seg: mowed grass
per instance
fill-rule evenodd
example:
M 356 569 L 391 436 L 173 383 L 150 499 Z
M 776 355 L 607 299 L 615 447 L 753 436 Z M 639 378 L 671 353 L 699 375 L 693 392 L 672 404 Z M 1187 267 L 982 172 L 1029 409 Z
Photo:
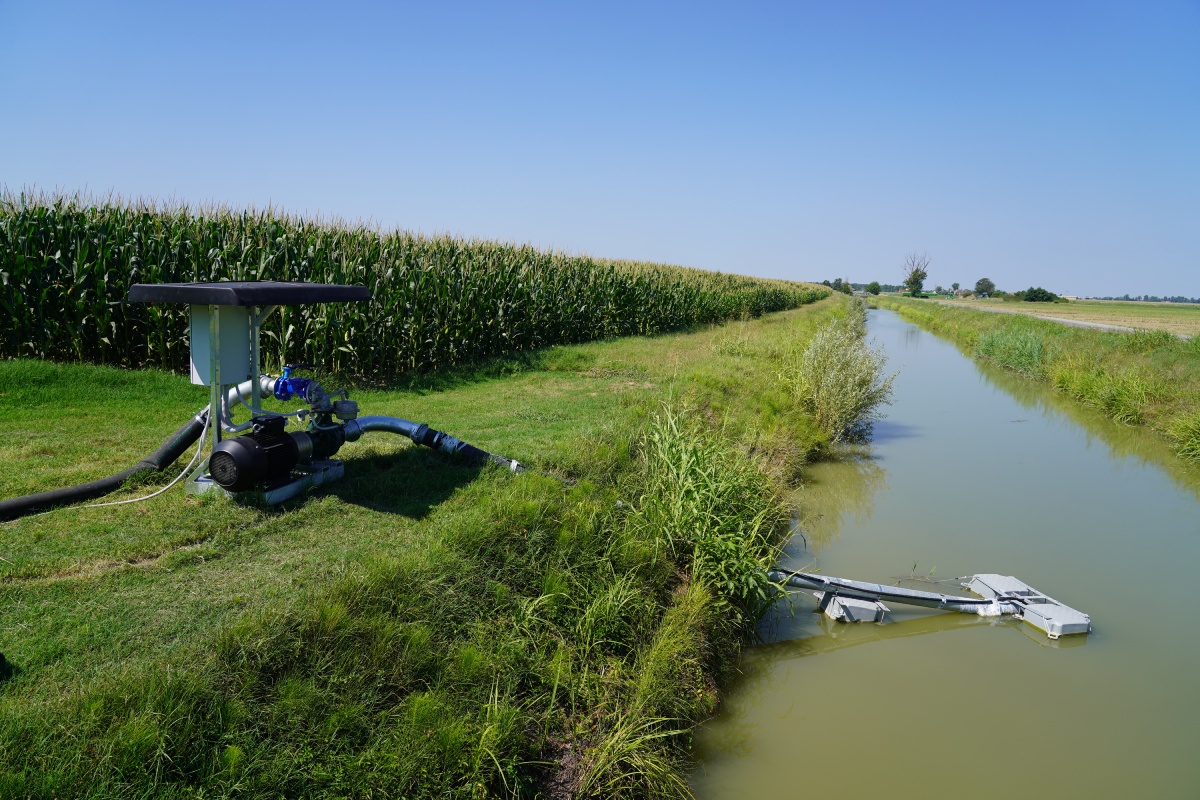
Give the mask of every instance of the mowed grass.
M 456 464 L 396 437 L 373 433 L 342 449 L 346 478 L 273 510 L 185 496 L 178 487 L 143 504 L 56 511 L 0 526 L 0 648 L 17 672 L 0 686 L 0 797 L 427 796 L 676 795 L 690 728 L 715 708 L 718 688 L 761 598 L 744 571 L 768 560 L 783 531 L 776 493 L 826 439 L 775 378 L 780 362 L 843 306 L 831 299 L 812 307 L 688 333 L 551 348 L 462 370 L 417 377 L 401 388 L 353 391 L 363 412 L 416 419 L 536 468 L 526 475 Z M 10 360 L 0 363 L 0 497 L 98 478 L 138 460 L 205 402 L 203 388 L 166 374 Z M 670 453 L 692 453 L 696 472 L 652 483 Z M 729 520 L 704 535 L 707 503 L 728 510 Z M 170 479 L 166 474 L 105 500 L 137 497 Z M 735 537 L 739 521 L 759 526 L 754 537 Z M 729 588 L 720 588 L 714 569 L 733 568 Z M 672 529 L 650 508 L 673 508 Z M 693 558 L 702 545 L 729 558 Z
M 1186 336 L 1200 336 L 1200 305 L 1193 304 L 1120 301 L 1083 300 L 1066 303 L 1039 303 L 1007 302 L 991 299 L 973 300 L 938 300 L 938 302 L 957 307 L 974 308 L 993 308 L 1009 312 L 1151 330 L 1159 330 Z

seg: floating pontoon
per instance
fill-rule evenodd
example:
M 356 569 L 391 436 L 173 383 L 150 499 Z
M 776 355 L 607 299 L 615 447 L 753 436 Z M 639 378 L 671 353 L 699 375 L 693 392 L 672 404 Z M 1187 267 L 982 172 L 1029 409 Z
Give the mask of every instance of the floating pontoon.
M 1091 631 L 1090 617 L 1036 590 L 1014 577 L 995 574 L 977 574 L 963 582 L 962 586 L 982 599 L 915 590 L 776 568 L 768 574 L 771 580 L 797 588 L 813 590 L 818 600 L 818 609 L 831 619 L 844 622 L 882 622 L 889 609 L 883 601 L 984 616 L 1014 616 L 1041 630 L 1052 640 L 1065 635 L 1086 634 Z

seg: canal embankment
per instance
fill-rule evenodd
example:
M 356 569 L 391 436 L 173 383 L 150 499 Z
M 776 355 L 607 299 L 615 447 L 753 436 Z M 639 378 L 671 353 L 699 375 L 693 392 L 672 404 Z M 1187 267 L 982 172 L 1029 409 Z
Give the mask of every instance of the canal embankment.
M 879 307 L 896 311 L 901 317 L 954 342 L 964 353 L 1036 380 L 1122 424 L 1144 426 L 1166 439 L 1181 459 L 1200 463 L 1200 337 L 1182 339 L 1162 330 L 1107 331 L 1065 326 L 1060 322 L 1023 315 L 1001 315 L 908 299 L 881 297 L 873 300 Z
M 345 447 L 346 478 L 274 509 L 167 493 L 127 506 L 65 509 L 6 523 L 0 551 L 0 648 L 15 671 L 0 682 L 0 796 L 490 796 L 670 796 L 684 793 L 692 732 L 713 711 L 774 591 L 764 576 L 789 533 L 787 495 L 805 469 L 858 423 L 864 407 L 827 409 L 797 388 L 815 382 L 827 399 L 842 396 L 800 365 L 822 330 L 825 356 L 840 364 L 838 343 L 862 343 L 863 325 L 842 298 L 800 309 L 682 333 L 556 347 L 451 372 L 418 376 L 405 386 L 350 388 L 357 403 L 374 413 L 421 419 L 531 466 L 526 474 L 454 463 L 400 441 L 363 439 Z M 86 481 L 136 459 L 204 401 L 203 390 L 170 373 L 20 360 L 0 362 L 4 436 L 0 443 L 0 497 Z M 117 502 L 146 495 L 169 474 L 112 495 Z
M 1190 575 L 1200 555 L 1200 470 L 1179 459 L 1163 439 L 1145 426 L 1122 424 L 1041 382 L 965 354 L 954 344 L 886 311 L 874 311 L 869 330 L 899 370 L 887 418 L 876 424 L 870 448 L 852 457 L 811 465 L 793 498 L 798 531 L 780 563 L 825 574 L 951 592 L 961 576 L 986 571 L 1012 575 L 1093 617 L 1092 634 L 1053 642 L 1025 623 L 892 607 L 885 624 L 838 624 L 815 612 L 816 599 L 803 592 L 776 606 L 759 628 L 765 644 L 747 649 L 720 713 L 697 734 L 698 763 L 691 784 L 700 800 L 723 800 L 802 788 L 803 794 L 895 798 L 1130 797 L 1191 798 L 1200 784 L 1200 767 L 1191 755 L 1200 744 L 1194 724 L 1200 702 L 1191 685 L 1200 645 L 1183 622 L 1200 612 Z

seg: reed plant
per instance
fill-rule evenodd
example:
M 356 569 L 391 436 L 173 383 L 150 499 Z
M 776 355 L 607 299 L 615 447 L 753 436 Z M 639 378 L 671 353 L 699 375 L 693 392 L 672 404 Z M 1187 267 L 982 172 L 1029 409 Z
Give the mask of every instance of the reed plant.
M 1038 330 L 1009 326 L 980 333 L 975 345 L 975 355 L 1034 378 L 1042 378 L 1048 363 L 1052 358 L 1044 335 Z
M 649 334 L 797 307 L 828 295 L 824 287 L 637 262 L 614 261 L 539 250 L 531 246 L 413 234 L 291 216 L 274 211 L 163 206 L 147 201 L 4 193 L 0 197 L 0 355 L 183 371 L 189 362 L 185 307 L 124 303 L 131 284 L 231 280 L 280 280 L 365 285 L 373 293 L 370 303 L 312 305 L 286 308 L 264 327 L 264 363 L 307 362 L 346 376 L 386 377 L 469 362 L 497 354 L 626 335 Z
M 1200 463 L 1200 412 L 1193 413 L 1181 415 L 1173 421 L 1169 430 L 1169 435 L 1176 446 L 1178 454 L 1187 461 Z

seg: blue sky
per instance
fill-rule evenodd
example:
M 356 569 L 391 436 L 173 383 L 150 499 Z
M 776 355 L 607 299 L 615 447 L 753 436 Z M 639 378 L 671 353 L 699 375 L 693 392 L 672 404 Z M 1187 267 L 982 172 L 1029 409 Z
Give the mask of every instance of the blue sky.
M 899 282 L 905 253 L 926 251 L 932 260 L 929 284 L 971 283 L 985 275 L 1010 291 L 1036 284 L 1067 294 L 1200 294 L 1200 2 L 1016 2 L 632 3 L 69 3 L 0 1 L 0 181 L 8 186 L 262 206 L 414 230 L 530 243 L 567 251 L 785 278 Z

